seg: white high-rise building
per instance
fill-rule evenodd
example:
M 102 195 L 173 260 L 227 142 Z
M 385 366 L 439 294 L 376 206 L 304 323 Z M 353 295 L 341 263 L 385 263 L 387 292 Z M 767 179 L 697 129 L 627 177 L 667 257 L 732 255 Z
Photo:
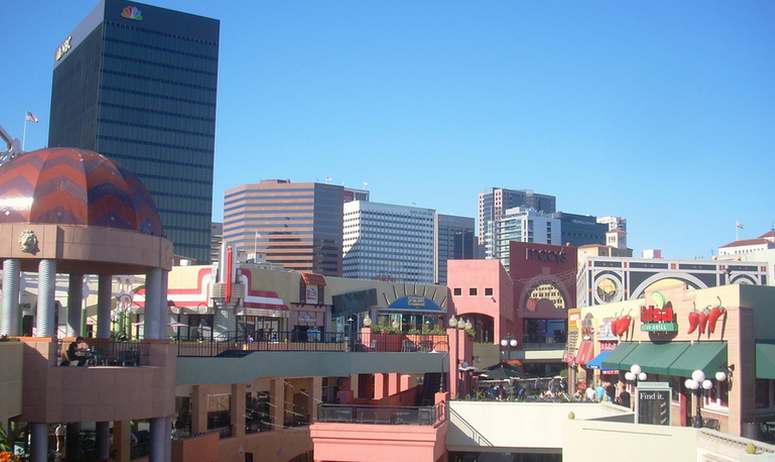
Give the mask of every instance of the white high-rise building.
M 531 208 L 514 207 L 506 210 L 503 215 L 492 225 L 488 226 L 488 232 L 493 233 L 492 239 L 496 246 L 487 248 L 488 253 L 487 257 L 500 259 L 505 269 L 509 270 L 510 241 L 537 243 L 556 245 L 562 245 L 561 232 L 561 221 L 552 214 L 541 212 Z
M 353 278 L 380 279 L 413 282 L 433 283 L 434 278 L 434 210 L 430 209 L 363 201 L 352 201 L 344 204 L 343 237 L 343 276 Z
M 608 230 L 606 233 L 606 245 L 618 249 L 627 249 L 627 226 L 625 218 L 617 216 L 605 216 L 597 218 L 597 223 L 608 225 Z

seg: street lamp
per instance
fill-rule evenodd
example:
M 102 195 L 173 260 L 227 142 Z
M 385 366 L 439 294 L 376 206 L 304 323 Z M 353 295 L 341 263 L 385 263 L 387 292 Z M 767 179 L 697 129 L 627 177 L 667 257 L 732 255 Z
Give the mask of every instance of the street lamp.
M 448 326 L 451 328 L 456 328 L 458 323 L 458 322 L 457 318 L 453 315 L 452 316 L 448 322 Z
M 633 364 L 628 372 L 625 373 L 625 380 L 632 383 L 636 388 L 638 382 L 647 380 L 647 374 L 641 370 L 641 367 L 637 364 Z
M 517 339 L 509 334 L 505 337 L 501 339 L 500 343 L 501 347 L 501 354 L 504 354 L 506 356 L 506 360 L 511 360 L 511 351 L 515 349 L 518 345 Z
M 693 421 L 693 426 L 696 428 L 702 428 L 703 424 L 701 413 L 701 400 L 704 396 L 704 392 L 711 390 L 713 386 L 712 380 L 706 379 L 704 372 L 698 369 L 692 372 L 691 378 L 687 379 L 684 384 L 687 389 L 695 393 L 696 397 L 696 409 Z M 720 371 L 715 374 L 715 378 L 719 381 L 723 381 L 727 379 L 727 375 L 724 371 Z

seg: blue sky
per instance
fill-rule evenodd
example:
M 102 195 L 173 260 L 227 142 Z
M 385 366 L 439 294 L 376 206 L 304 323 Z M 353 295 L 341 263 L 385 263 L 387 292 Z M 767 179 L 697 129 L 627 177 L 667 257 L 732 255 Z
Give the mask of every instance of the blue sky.
M 214 218 L 221 218 L 224 188 L 273 176 L 301 181 L 328 178 L 357 187 L 368 181 L 373 200 L 431 207 L 445 213 L 476 216 L 476 192 L 494 185 L 557 194 L 559 209 L 579 213 L 624 215 L 628 220 L 630 245 L 636 249 L 661 247 L 669 257 L 707 256 L 720 244 L 734 239 L 736 219 L 745 224 L 741 238 L 765 233 L 775 219 L 772 196 L 775 161 L 775 1 L 526 2 L 502 1 L 248 1 L 162 0 L 150 3 L 221 19 L 221 26 L 214 204 Z M 0 24 L 4 66 L 0 79 L 0 125 L 21 136 L 23 114 L 30 109 L 42 122 L 28 130 L 27 149 L 46 146 L 53 51 L 97 1 L 7 1 Z

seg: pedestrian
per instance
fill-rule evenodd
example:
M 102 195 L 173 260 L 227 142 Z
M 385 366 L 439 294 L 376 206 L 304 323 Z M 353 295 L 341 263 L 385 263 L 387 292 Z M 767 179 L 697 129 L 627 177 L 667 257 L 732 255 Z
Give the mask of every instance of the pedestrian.
M 64 424 L 60 423 L 55 428 L 56 447 L 55 452 L 58 454 L 63 454 L 66 429 Z

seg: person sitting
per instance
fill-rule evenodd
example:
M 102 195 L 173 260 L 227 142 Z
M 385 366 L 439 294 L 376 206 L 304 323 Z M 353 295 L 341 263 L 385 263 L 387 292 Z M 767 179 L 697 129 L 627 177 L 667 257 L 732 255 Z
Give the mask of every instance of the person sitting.
M 64 356 L 63 366 L 69 366 L 76 363 L 78 367 L 85 366 L 88 357 L 88 346 L 85 342 L 84 337 L 78 336 L 74 341 L 70 343 Z

